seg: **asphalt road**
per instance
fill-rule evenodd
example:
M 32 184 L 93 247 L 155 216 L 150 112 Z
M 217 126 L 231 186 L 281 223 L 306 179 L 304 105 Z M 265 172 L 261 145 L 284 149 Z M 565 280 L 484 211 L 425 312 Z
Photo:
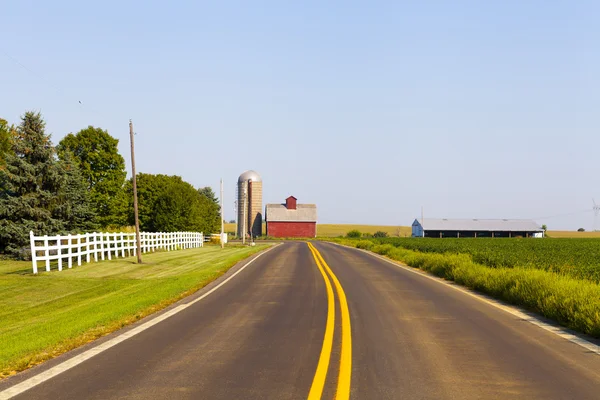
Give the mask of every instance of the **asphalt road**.
M 359 251 L 325 243 L 314 243 L 315 254 L 305 242 L 287 242 L 266 253 L 210 295 L 167 319 L 74 367 L 24 392 L 15 398 L 24 399 L 299 399 L 315 398 L 332 399 L 338 394 L 342 400 L 346 391 L 355 399 L 600 399 L 600 356 L 575 344 L 464 293 Z M 35 376 L 46 367 L 41 367 L 10 379 L 16 382 Z M 318 377 L 323 379 L 322 394 Z

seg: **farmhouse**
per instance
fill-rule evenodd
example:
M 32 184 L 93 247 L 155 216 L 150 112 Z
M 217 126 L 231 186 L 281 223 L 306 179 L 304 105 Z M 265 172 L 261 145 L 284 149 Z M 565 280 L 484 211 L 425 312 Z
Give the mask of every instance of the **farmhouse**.
M 285 204 L 266 204 L 265 215 L 267 236 L 278 237 L 316 237 L 317 209 L 315 204 L 297 204 L 297 200 L 293 195 L 286 199 Z
M 432 237 L 439 238 L 452 237 L 456 238 L 465 237 L 537 237 L 544 237 L 544 231 L 535 221 L 531 220 L 499 219 L 422 219 L 424 220 L 415 219 L 412 225 L 412 237 Z

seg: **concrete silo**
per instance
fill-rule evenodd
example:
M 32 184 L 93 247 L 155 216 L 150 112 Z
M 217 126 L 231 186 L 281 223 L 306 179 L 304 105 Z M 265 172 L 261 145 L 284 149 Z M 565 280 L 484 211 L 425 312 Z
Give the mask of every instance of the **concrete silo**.
M 238 193 L 237 205 L 238 220 L 238 237 L 242 237 L 244 233 L 248 236 L 262 236 L 262 180 L 259 174 L 251 169 L 239 175 L 237 191 Z

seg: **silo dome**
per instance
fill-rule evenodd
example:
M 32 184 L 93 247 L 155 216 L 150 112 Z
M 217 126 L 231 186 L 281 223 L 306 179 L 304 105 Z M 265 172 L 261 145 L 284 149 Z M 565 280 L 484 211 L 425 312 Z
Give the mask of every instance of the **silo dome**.
M 260 176 L 256 171 L 252 170 L 248 170 L 244 172 L 239 176 L 238 183 L 245 182 L 249 180 L 253 182 L 262 182 L 262 180 Z

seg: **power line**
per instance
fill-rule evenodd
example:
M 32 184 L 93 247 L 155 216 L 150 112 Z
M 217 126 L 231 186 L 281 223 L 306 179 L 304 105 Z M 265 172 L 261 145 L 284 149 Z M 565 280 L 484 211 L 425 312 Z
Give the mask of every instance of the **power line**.
M 567 213 L 554 215 L 550 216 L 540 217 L 533 218 L 531 219 L 538 220 L 549 219 L 567 216 L 575 215 L 579 214 L 586 213 L 593 211 L 593 210 L 588 209 L 586 210 L 582 210 L 574 212 Z
M 58 92 L 68 97 L 71 97 L 66 93 L 67 92 L 41 75 L 37 73 L 22 63 L 16 58 L 11 55 L 3 49 L 0 48 L 0 52 L 1 52 L 8 58 L 25 70 Z M 77 100 L 77 104 L 83 106 L 82 100 Z

